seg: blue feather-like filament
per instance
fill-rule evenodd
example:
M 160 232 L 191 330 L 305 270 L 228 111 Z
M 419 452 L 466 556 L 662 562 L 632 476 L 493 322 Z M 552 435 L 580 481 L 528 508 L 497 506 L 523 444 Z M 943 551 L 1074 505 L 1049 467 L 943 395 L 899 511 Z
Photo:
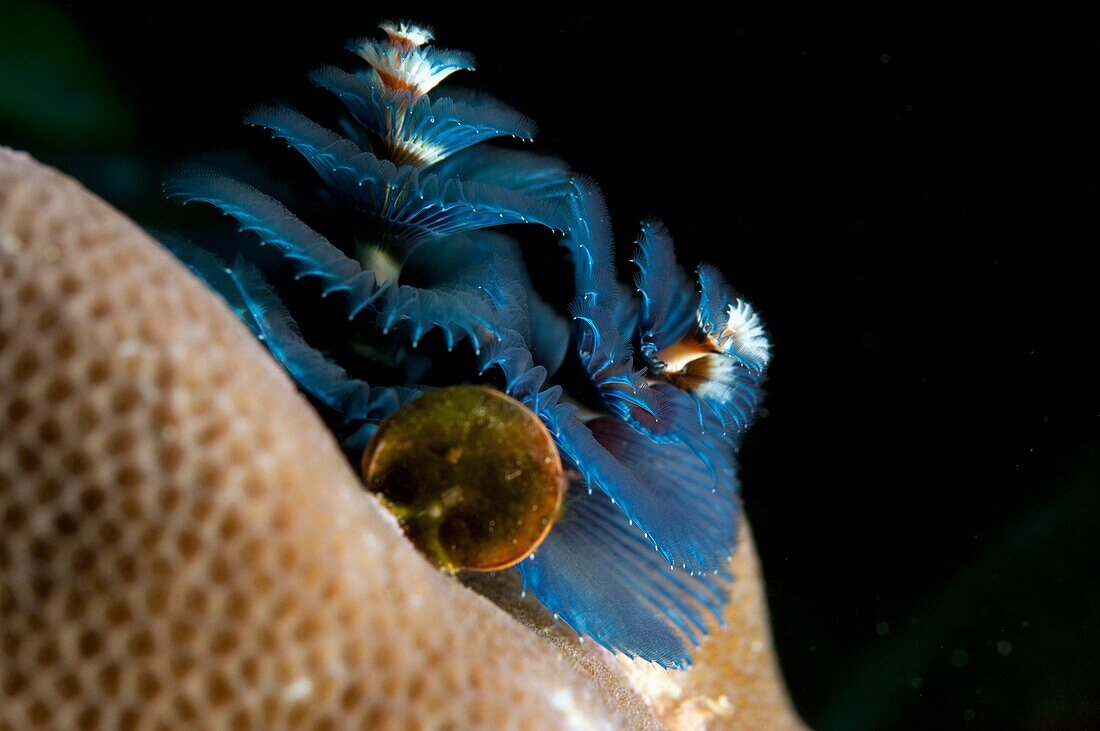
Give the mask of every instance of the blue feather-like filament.
M 565 513 L 536 552 L 517 566 L 526 586 L 545 606 L 579 632 L 613 651 L 680 668 L 722 613 L 728 594 L 739 507 L 735 452 L 757 409 L 770 350 L 758 317 L 709 266 L 700 268 L 698 290 L 677 263 L 669 235 L 658 221 L 644 223 L 635 256 L 637 298 L 617 279 L 610 219 L 600 188 L 558 160 L 533 152 L 480 144 L 490 139 L 533 139 L 534 122 L 484 94 L 429 95 L 447 75 L 474 66 L 469 55 L 432 48 L 430 31 L 406 24 L 382 24 L 390 39 L 355 41 L 349 46 L 370 64 L 354 74 L 332 66 L 314 70 L 311 80 L 340 99 L 347 111 L 335 132 L 288 107 L 262 107 L 245 119 L 285 142 L 315 170 L 327 206 L 373 238 L 336 245 L 277 200 L 214 170 L 186 166 L 171 175 L 165 187 L 170 197 L 212 204 L 254 236 L 260 246 L 239 246 L 229 263 L 184 239 L 164 236 L 166 244 L 229 303 L 318 407 L 354 458 L 379 422 L 429 387 L 416 381 L 433 366 L 429 341 L 441 344 L 448 358 L 472 357 L 474 371 L 456 374 L 451 382 L 487 378 L 536 413 L 549 430 L 571 475 Z M 497 227 L 532 222 L 559 234 L 572 266 L 569 320 L 535 290 L 518 243 Z M 324 329 L 355 357 L 344 364 L 333 351 L 312 345 L 294 309 L 314 296 L 335 301 L 344 316 Z M 567 396 L 565 361 L 580 374 L 589 413 Z M 260 247 L 273 249 L 277 256 L 258 267 Z M 390 264 L 380 269 L 364 256 L 372 250 Z M 367 385 L 372 367 L 386 382 Z

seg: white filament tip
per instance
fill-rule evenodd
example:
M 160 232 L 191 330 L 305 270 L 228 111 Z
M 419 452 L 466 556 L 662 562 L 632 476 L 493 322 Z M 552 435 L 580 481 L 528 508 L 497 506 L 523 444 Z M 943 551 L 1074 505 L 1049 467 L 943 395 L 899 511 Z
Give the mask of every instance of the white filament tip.
M 745 300 L 738 299 L 735 304 L 729 305 L 727 323 L 717 338 L 716 345 L 723 351 L 735 356 L 745 364 L 758 370 L 763 370 L 769 362 L 771 345 L 759 316 Z
M 428 28 L 405 22 L 386 21 L 380 24 L 380 28 L 385 32 L 392 42 L 415 47 L 419 47 L 431 42 L 434 38 L 433 32 Z

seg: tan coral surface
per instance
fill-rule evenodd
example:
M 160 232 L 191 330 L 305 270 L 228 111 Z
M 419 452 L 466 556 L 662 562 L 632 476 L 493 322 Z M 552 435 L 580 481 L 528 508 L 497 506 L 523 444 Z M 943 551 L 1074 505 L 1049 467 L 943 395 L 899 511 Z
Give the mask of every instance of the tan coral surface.
M 68 178 L 0 147 L 0 729 L 225 728 L 657 728 L 650 706 L 675 728 L 798 728 L 774 663 L 750 540 L 735 558 L 740 578 L 724 629 L 711 638 L 687 673 L 622 669 L 605 653 L 529 611 L 510 606 L 522 623 L 424 562 L 353 474 L 329 434 L 280 369 L 219 301 L 133 224 Z
M 511 617 L 424 562 L 358 482 L 329 434 L 283 373 L 220 302 L 131 222 L 70 180 L 17 154 L 0 153 L 0 729 L 249 728 L 466 728 L 622 727 L 653 723 L 635 696 L 606 697 Z
M 771 731 L 797 731 L 807 728 L 794 710 L 786 690 L 772 644 L 762 577 L 748 521 L 742 521 L 740 539 L 733 560 L 733 573 L 736 578 L 724 616 L 725 627 L 714 629 L 695 654 L 693 666 L 682 672 L 666 673 L 646 665 L 626 666 L 634 683 L 650 701 L 662 720 L 673 729 L 767 729 Z
M 565 624 L 554 620 L 536 600 L 521 596 L 518 580 L 508 573 L 468 575 L 467 582 L 508 610 L 529 628 L 572 660 L 581 671 L 591 673 L 597 685 L 616 691 L 618 676 L 604 677 L 592 671 L 612 662 L 620 667 L 627 676 L 628 685 L 637 689 L 668 728 L 683 731 L 702 729 L 734 731 L 763 729 L 769 731 L 803 731 L 806 727 L 791 705 L 772 645 L 762 577 L 748 521 L 743 521 L 732 569 L 736 578 L 724 616 L 724 627 L 711 627 L 711 634 L 695 652 L 693 665 L 682 671 L 671 671 L 643 662 L 614 656 L 590 642 L 582 642 Z

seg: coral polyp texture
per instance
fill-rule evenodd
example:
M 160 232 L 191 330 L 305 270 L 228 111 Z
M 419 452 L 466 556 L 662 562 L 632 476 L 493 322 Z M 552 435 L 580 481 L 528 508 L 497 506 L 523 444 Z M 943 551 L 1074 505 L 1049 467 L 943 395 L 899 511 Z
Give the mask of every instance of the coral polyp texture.
M 326 428 L 263 349 L 220 302 L 139 228 L 69 179 L 0 147 L 0 546 L 0 729 L 210 728 L 214 729 L 657 728 L 649 709 L 610 668 L 582 672 L 491 603 L 424 563 L 350 468 Z
M 452 86 L 451 76 L 474 68 L 470 54 L 436 48 L 432 32 L 409 23 L 383 23 L 384 38 L 352 41 L 358 67 L 320 67 L 309 78 L 338 99 L 345 111 L 323 124 L 288 106 L 261 107 L 246 117 L 313 168 L 273 195 L 213 167 L 184 166 L 170 176 L 165 187 L 171 198 L 211 204 L 235 220 L 248 235 L 219 240 L 164 235 L 163 241 L 224 298 L 315 404 L 353 463 L 359 464 L 378 428 L 425 394 L 449 385 L 478 384 L 494 388 L 542 422 L 565 469 L 564 504 L 545 536 L 505 561 L 549 612 L 606 649 L 675 669 L 689 664 L 693 649 L 722 618 L 729 598 L 739 507 L 735 454 L 758 408 L 771 349 L 759 315 L 711 266 L 700 266 L 694 281 L 679 267 L 667 229 L 657 220 L 643 223 L 634 258 L 636 294 L 617 277 L 609 214 L 598 186 L 560 160 L 517 148 L 536 133 L 532 121 L 489 96 Z M 559 247 L 568 263 L 568 281 L 528 269 L 524 260 L 540 247 Z M 500 502 L 525 501 L 538 473 L 529 469 L 497 482 Z M 421 526 L 444 503 L 422 500 L 423 511 L 395 510 L 410 537 L 437 536 Z M 447 569 L 461 569 L 445 556 L 460 549 L 435 537 L 427 554 Z M 423 450 L 462 455 L 462 444 L 443 445 L 425 423 Z M 462 545 L 495 540 L 486 530 L 463 533 Z M 444 493 L 425 477 L 421 489 Z M 511 460 L 502 459 L 497 469 L 512 472 Z

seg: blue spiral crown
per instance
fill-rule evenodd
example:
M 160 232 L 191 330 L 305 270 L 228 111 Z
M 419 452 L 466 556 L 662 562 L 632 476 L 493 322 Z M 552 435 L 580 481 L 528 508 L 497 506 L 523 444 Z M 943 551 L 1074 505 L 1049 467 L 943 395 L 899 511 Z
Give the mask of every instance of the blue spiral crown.
M 721 618 L 728 593 L 739 506 L 735 453 L 758 408 L 771 347 L 759 317 L 712 266 L 699 266 L 696 285 L 679 266 L 666 227 L 655 221 L 643 223 L 634 258 L 636 295 L 616 277 L 609 215 L 598 186 L 556 159 L 518 149 L 514 140 L 533 140 L 535 123 L 487 95 L 458 89 L 434 90 L 453 73 L 474 69 L 471 55 L 434 47 L 430 30 L 407 23 L 382 23 L 385 40 L 361 39 L 348 45 L 367 65 L 352 72 L 325 66 L 309 76 L 318 87 L 332 93 L 346 110 L 334 131 L 285 106 L 260 108 L 245 119 L 288 145 L 312 167 L 320 182 L 311 208 L 350 223 L 348 240 L 329 241 L 273 197 L 216 170 L 188 166 L 170 175 L 165 191 L 173 198 L 209 203 L 237 221 L 243 233 L 226 258 L 179 237 L 164 237 L 168 246 L 228 302 L 319 409 L 350 456 L 357 457 L 380 422 L 430 387 L 428 380 L 456 383 L 490 382 L 532 410 L 549 429 L 571 474 L 564 514 L 535 553 L 517 565 L 525 588 L 577 632 L 612 650 L 674 668 L 690 663 L 690 651 Z M 572 304 L 564 317 L 532 285 L 513 223 L 540 225 L 558 237 L 572 265 Z M 319 323 L 342 347 L 317 347 L 311 329 Z

